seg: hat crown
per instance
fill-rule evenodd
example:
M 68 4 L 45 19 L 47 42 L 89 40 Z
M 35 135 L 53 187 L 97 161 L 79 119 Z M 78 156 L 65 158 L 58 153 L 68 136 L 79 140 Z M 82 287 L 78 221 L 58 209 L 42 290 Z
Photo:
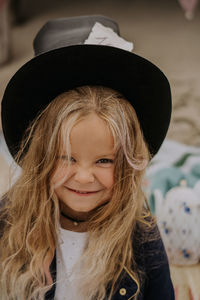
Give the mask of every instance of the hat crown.
M 113 29 L 115 33 L 119 34 L 119 28 L 117 23 L 113 20 L 107 17 L 99 15 L 93 15 L 91 16 L 83 16 L 67 18 L 63 18 L 52 20 L 46 23 L 41 29 L 36 36 L 33 43 L 35 56 L 39 55 L 48 51 L 68 46 L 85 44 L 83 43 L 88 37 L 95 23 L 98 22 L 107 27 Z
M 19 69 L 11 79 L 4 93 L 2 101 L 2 126 L 6 142 L 12 155 L 15 156 L 18 152 L 24 135 L 27 129 L 35 118 L 57 95 L 80 86 L 89 85 L 97 85 L 108 87 L 118 91 L 131 103 L 135 110 L 145 139 L 152 155 L 155 155 L 162 143 L 166 135 L 170 120 L 171 110 L 171 95 L 169 83 L 167 79 L 160 69 L 147 60 L 131 52 L 129 43 L 119 36 L 119 29 L 117 23 L 107 17 L 101 16 L 83 16 L 79 17 L 59 19 L 50 21 L 43 26 L 34 39 L 35 57 L 30 60 Z M 102 35 L 101 26 L 106 28 Z

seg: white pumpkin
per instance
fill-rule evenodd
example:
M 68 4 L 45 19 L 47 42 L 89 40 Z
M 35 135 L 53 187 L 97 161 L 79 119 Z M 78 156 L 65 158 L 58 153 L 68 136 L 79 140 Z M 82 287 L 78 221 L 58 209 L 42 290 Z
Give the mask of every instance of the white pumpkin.
M 182 265 L 189 265 L 198 263 L 200 259 L 200 180 L 195 184 L 194 188 L 187 187 L 185 181 L 182 181 L 180 186 L 175 187 L 168 191 L 164 198 L 160 190 L 156 190 L 154 191 L 156 214 L 158 224 L 163 241 L 171 264 Z

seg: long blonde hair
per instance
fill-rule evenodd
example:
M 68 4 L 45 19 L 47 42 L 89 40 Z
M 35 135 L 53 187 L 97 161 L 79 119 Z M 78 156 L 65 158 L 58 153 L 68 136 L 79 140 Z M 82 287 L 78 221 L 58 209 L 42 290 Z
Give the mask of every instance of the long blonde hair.
M 138 289 L 135 298 L 140 290 L 140 271 L 135 258 L 132 240 L 138 224 L 149 227 L 153 224 L 147 217 L 150 211 L 146 207 L 146 201 L 142 188 L 142 180 L 146 166 L 150 158 L 148 148 L 144 140 L 136 114 L 131 104 L 120 94 L 112 89 L 98 86 L 84 86 L 64 93 L 55 98 L 38 116 L 27 131 L 18 156 L 19 162 L 22 168 L 22 172 L 18 180 L 8 192 L 5 206 L 2 213 L 2 219 L 6 219 L 1 239 L 0 254 L 0 293 L 3 300 L 27 300 L 44 299 L 45 292 L 51 288 L 49 281 L 49 269 L 44 266 L 50 265 L 57 244 L 60 212 L 58 199 L 51 188 L 50 182 L 56 167 L 58 154 L 62 146 L 64 136 L 69 147 L 69 137 L 71 128 L 82 118 L 93 112 L 106 121 L 113 135 L 115 147 L 117 152 L 115 163 L 115 183 L 112 196 L 109 202 L 98 210 L 96 216 L 92 219 L 89 229 L 89 241 L 82 257 L 82 262 L 84 269 L 84 275 L 81 281 L 81 289 L 84 300 L 96 299 L 101 300 L 105 298 L 106 290 L 110 287 L 110 299 L 115 290 L 117 280 L 124 269 L 128 271 L 137 284 Z

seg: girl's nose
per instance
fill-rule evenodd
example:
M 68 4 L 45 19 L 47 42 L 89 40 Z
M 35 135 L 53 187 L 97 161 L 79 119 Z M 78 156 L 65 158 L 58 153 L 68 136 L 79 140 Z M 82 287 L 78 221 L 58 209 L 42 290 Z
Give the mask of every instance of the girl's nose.
M 79 169 L 78 167 L 74 176 L 74 180 L 78 182 L 83 184 L 87 183 L 91 183 L 94 182 L 94 176 L 91 170 L 89 169 L 79 167 Z

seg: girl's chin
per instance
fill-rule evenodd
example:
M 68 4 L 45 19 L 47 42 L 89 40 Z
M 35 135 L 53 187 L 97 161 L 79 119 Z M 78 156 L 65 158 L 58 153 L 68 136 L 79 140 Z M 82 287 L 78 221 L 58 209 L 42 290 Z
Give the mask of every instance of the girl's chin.
M 79 207 L 71 206 L 71 207 L 65 204 L 61 203 L 60 208 L 63 213 L 70 217 L 75 219 L 86 220 L 90 217 L 95 213 L 97 209 L 103 206 L 109 202 L 105 202 L 102 204 L 100 204 L 94 207 Z

